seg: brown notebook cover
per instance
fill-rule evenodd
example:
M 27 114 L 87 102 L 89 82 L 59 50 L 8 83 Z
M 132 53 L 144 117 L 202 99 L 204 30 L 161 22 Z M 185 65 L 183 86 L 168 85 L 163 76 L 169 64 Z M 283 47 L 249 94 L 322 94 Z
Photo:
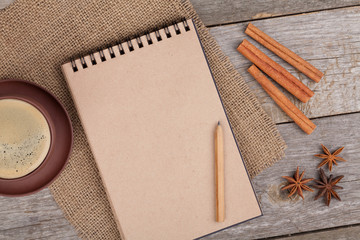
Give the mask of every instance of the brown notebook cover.
M 122 237 L 127 240 L 156 239 L 195 239 L 261 215 L 261 211 L 231 129 L 194 25 L 190 19 L 132 40 L 63 65 L 62 69 L 67 81 L 97 164 Z M 222 123 L 224 134 L 225 168 L 225 220 L 222 224 L 215 221 L 215 180 L 214 133 L 218 120 Z

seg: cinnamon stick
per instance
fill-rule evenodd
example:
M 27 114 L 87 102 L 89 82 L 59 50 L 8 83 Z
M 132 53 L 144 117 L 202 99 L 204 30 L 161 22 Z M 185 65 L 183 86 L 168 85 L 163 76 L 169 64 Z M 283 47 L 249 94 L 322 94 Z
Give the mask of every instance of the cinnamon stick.
M 281 58 L 297 69 L 308 77 L 316 82 L 320 81 L 324 74 L 312 65 L 284 46 L 279 43 L 275 40 L 250 23 L 249 23 L 247 28 L 244 32 L 254 39 L 273 52 Z
M 294 120 L 294 121 L 305 133 L 310 134 L 313 132 L 316 127 L 316 125 L 301 112 L 282 92 L 274 85 L 273 85 L 269 79 L 265 77 L 255 65 L 252 65 L 247 71 L 253 76 L 276 103 L 288 116 Z
M 267 56 L 248 41 L 244 39 L 237 49 L 241 53 L 249 60 L 252 62 L 268 75 L 301 101 L 305 103 L 315 94 L 304 84 L 277 63 Z

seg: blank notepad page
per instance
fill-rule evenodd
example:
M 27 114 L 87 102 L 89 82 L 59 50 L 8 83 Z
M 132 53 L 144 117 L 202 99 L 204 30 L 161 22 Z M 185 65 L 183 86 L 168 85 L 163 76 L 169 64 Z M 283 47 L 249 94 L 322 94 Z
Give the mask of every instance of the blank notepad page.
M 259 206 L 231 129 L 194 25 L 190 19 L 141 37 L 63 65 L 62 69 L 70 89 L 98 167 L 121 234 L 124 239 L 146 240 L 153 239 L 194 239 L 261 215 Z M 224 130 L 225 171 L 225 220 L 222 224 L 215 221 L 215 169 L 214 140 L 215 128 L 219 120 Z

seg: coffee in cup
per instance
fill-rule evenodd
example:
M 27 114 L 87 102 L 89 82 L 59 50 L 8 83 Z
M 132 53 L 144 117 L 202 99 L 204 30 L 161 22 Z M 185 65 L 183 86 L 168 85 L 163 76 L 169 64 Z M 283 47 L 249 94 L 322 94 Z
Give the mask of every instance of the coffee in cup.
M 33 105 L 21 100 L 15 99 L 1 99 L 0 102 L 0 178 L 9 179 L 13 179 L 22 177 L 30 173 L 40 166 L 45 159 L 49 151 L 51 142 L 51 132 L 47 121 L 43 114 Z

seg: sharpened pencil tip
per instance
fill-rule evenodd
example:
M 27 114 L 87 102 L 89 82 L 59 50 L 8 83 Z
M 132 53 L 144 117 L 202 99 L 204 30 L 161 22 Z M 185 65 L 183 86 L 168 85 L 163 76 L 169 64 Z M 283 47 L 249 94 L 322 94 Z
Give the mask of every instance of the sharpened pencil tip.
M 218 125 L 220 125 L 220 121 L 218 121 Z

